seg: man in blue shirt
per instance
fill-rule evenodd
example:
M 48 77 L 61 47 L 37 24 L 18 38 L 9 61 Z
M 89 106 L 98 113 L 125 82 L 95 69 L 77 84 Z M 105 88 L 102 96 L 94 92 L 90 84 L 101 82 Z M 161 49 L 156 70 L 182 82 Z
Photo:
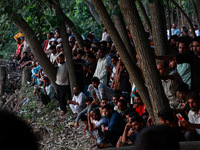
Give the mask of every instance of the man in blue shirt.
M 102 109 L 103 109 L 104 114 L 106 118 L 102 124 L 101 127 L 103 133 L 103 137 L 104 137 L 106 141 L 114 146 L 116 145 L 117 141 L 119 138 L 123 133 L 125 125 L 125 122 L 122 117 L 118 112 L 114 111 L 112 106 L 110 104 L 106 104 Z

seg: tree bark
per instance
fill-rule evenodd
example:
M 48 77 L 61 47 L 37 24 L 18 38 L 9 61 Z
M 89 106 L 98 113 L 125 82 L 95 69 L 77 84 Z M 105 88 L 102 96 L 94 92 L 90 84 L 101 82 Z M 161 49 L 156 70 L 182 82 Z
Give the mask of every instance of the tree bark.
M 200 26 L 200 0 L 196 0 L 196 5 L 198 14 L 198 18 L 199 24 Z
M 197 7 L 196 4 L 194 0 L 192 0 L 193 9 L 194 9 L 195 14 L 197 18 L 197 20 L 199 24 L 199 14 L 198 13 Z M 199 1 L 199 5 L 200 5 L 200 0 L 196 0 L 198 4 L 198 1 Z M 199 13 L 200 13 L 200 10 Z M 200 7 L 200 6 L 199 6 Z M 195 19 L 194 19 L 195 20 Z
M 41 45 L 36 36 L 36 35 L 32 29 L 22 17 L 18 14 L 13 14 L 13 16 L 11 18 L 12 22 L 20 29 L 25 36 L 35 57 L 43 69 L 44 71 L 47 75 L 54 87 L 57 87 L 55 86 L 56 74 L 56 69 L 53 65 L 49 60 L 43 50 Z
M 2 107 L 4 103 L 2 97 L 5 91 L 6 77 L 6 67 L 2 67 L 1 65 L 0 70 L 0 109 Z
M 182 9 L 174 0 L 170 0 L 176 7 L 183 15 L 187 20 L 188 23 L 192 31 L 193 37 L 197 37 L 196 36 L 193 26 L 193 25 L 191 21 L 187 15 Z
M 163 5 L 162 5 L 160 0 L 155 0 L 154 2 L 150 3 L 149 4 L 150 13 L 151 19 L 152 29 L 152 33 L 155 49 L 155 53 L 158 55 L 165 55 L 167 50 L 167 41 L 166 26 L 165 15 L 163 15 L 164 11 L 164 9 Z
M 140 75 L 138 68 L 136 65 L 137 64 L 132 63 L 132 62 L 131 58 L 129 54 L 126 50 L 126 48 L 117 31 L 102 1 L 100 0 L 93 0 L 94 5 L 103 23 L 110 35 L 117 48 L 120 55 L 129 73 L 131 79 L 135 84 L 142 98 L 144 99 L 144 103 L 148 111 L 154 120 L 154 116 L 147 89 L 144 85 L 144 82 L 141 76 Z
M 141 11 L 143 17 L 148 28 L 150 33 L 152 34 L 152 26 L 148 16 L 142 3 L 140 0 L 137 0 L 137 2 Z
M 156 67 L 154 58 L 148 42 L 147 38 L 145 34 L 144 28 L 139 16 L 136 6 L 134 1 L 130 0 L 119 0 L 120 6 L 121 6 L 121 10 L 124 12 L 124 16 L 128 25 L 129 25 L 132 37 L 134 42 L 141 66 L 142 72 L 143 72 L 146 84 L 150 98 L 156 123 L 160 122 L 157 115 L 159 111 L 169 108 L 168 99 L 167 99 L 162 86 L 159 73 Z M 139 91 L 142 92 L 144 91 Z
M 98 24 L 100 25 L 101 24 L 101 20 L 98 14 L 95 9 L 94 4 L 93 6 L 92 0 L 83 0 L 87 5 L 88 6 L 90 11 L 92 15 L 95 19 Z
M 22 77 L 21 86 L 23 86 L 27 81 L 31 81 L 31 73 L 32 75 L 31 70 L 30 68 L 24 68 L 22 71 Z
M 61 10 L 59 0 L 55 0 L 53 4 L 52 5 L 55 11 L 57 16 L 60 20 L 59 19 L 60 23 L 60 29 L 61 37 L 63 41 L 63 47 L 65 52 L 65 56 L 67 61 L 66 61 L 68 68 L 69 77 L 71 92 L 73 92 L 73 87 L 78 85 L 77 84 L 75 73 L 74 63 L 72 57 L 72 50 L 70 46 L 69 47 L 69 42 L 67 36 L 68 38 L 66 30 L 65 21 L 62 9 Z

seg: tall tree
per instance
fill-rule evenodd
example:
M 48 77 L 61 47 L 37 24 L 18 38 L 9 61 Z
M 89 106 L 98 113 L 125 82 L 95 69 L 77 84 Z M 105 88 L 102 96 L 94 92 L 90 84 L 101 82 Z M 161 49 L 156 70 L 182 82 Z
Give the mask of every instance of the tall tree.
M 67 61 L 66 61 L 68 66 L 69 74 L 69 78 L 70 82 L 71 92 L 73 91 L 73 87 L 78 85 L 76 80 L 75 73 L 74 63 L 72 59 L 72 50 L 69 44 L 67 36 L 66 27 L 65 25 L 67 17 L 64 14 L 60 6 L 59 0 L 55 0 L 53 1 L 49 1 L 50 3 L 53 7 L 55 11 L 58 18 L 59 18 L 60 26 L 61 37 L 63 41 L 63 45 L 65 53 L 65 56 Z
M 155 53 L 158 55 L 165 55 L 167 50 L 167 37 L 166 26 L 165 15 L 165 11 L 162 2 L 159 0 L 154 0 L 154 1 L 149 3 L 150 14 L 151 18 L 152 32 L 153 40 L 155 48 Z
M 157 119 L 154 121 L 158 122 L 158 120 L 157 113 L 161 110 L 165 109 L 169 107 L 167 99 L 163 89 L 158 71 L 155 64 L 155 61 L 146 36 L 143 25 L 138 13 L 135 3 L 135 1 L 129 0 L 123 1 L 125 0 L 119 0 L 120 5 L 122 12 L 123 10 L 124 16 L 126 21 L 129 26 L 132 37 L 134 42 L 141 66 L 142 71 L 144 75 L 145 81 L 147 87 L 153 110 L 155 119 Z

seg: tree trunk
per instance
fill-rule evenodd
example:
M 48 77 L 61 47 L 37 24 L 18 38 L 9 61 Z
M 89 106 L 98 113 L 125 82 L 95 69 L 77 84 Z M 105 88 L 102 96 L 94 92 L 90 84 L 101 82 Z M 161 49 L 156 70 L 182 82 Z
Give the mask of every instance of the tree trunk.
M 198 17 L 197 18 L 198 24 L 199 22 L 199 16 L 198 12 L 197 7 L 194 0 L 192 0 L 192 4 L 195 14 L 194 12 L 195 15 L 194 16 Z M 195 0 L 198 1 L 200 2 L 200 0 Z M 195 21 L 195 17 L 193 18 Z M 198 4 L 200 5 L 200 3 Z M 195 23 L 194 22 L 194 24 L 195 24 Z M 199 7 L 200 7 L 200 6 L 199 6 Z
M 163 5 L 162 5 L 160 0 L 156 0 L 152 3 L 149 3 L 149 6 L 151 18 L 152 29 L 152 33 L 155 49 L 155 53 L 158 55 L 165 55 L 167 50 L 167 41 L 166 26 L 165 15 L 163 15 L 164 11 L 164 9 Z
M 192 31 L 193 37 L 196 37 L 196 35 L 194 30 L 193 25 L 191 21 L 187 15 L 177 3 L 173 0 L 171 0 L 171 1 L 178 9 L 183 15 L 187 20 L 188 23 Z
M 47 75 L 54 87 L 57 87 L 55 86 L 56 74 L 56 69 L 53 65 L 49 60 L 43 50 L 41 45 L 36 36 L 36 35 L 32 29 L 22 17 L 18 14 L 13 14 L 12 18 L 11 19 L 14 24 L 20 29 L 25 36 L 35 57 L 43 69 L 44 71 Z
M 6 67 L 2 67 L 1 65 L 0 70 L 0 109 L 2 107 L 4 103 L 2 97 L 5 91 L 6 77 Z
M 115 26 L 124 44 L 124 45 L 132 60 L 132 63 L 133 61 L 135 65 L 137 61 L 135 55 L 135 51 L 131 43 L 127 33 L 126 26 L 124 22 L 123 17 L 120 11 L 120 8 L 117 1 L 115 0 L 111 3 L 110 4 L 110 9 L 114 12 L 112 15 L 114 23 Z
M 140 0 L 137 0 L 137 2 L 141 11 L 143 17 L 148 28 L 150 33 L 152 34 L 152 26 L 148 16 L 142 3 Z
M 200 0 L 196 0 L 196 4 L 198 17 L 198 22 L 200 26 Z
M 78 85 L 77 84 L 75 73 L 74 63 L 72 57 L 72 50 L 70 46 L 69 47 L 69 42 L 67 36 L 66 28 L 65 24 L 65 20 L 64 18 L 62 9 L 60 8 L 60 4 L 58 0 L 56 0 L 58 1 L 52 4 L 54 5 L 52 5 L 55 11 L 58 18 L 60 18 L 60 29 L 61 37 L 63 41 L 63 47 L 65 52 L 65 56 L 67 61 L 66 61 L 68 68 L 69 77 L 71 92 L 73 92 L 73 87 Z
M 98 24 L 100 25 L 101 24 L 101 20 L 98 14 L 95 9 L 94 4 L 93 6 L 92 0 L 83 0 L 87 5 L 88 6 L 90 11 L 92 15 L 95 19 Z
M 31 69 L 29 68 L 24 68 L 22 71 L 22 79 L 21 84 L 22 86 L 28 81 L 32 82 L 31 81 L 31 74 L 32 76 Z
M 73 35 L 75 36 L 75 40 L 76 39 L 79 46 L 79 48 L 83 50 L 84 44 L 83 38 L 82 38 L 81 34 L 76 31 L 79 31 L 72 21 L 65 15 L 60 6 L 60 5 L 60 4 L 59 0 L 53 0 L 55 1 L 49 0 L 48 0 L 51 5 L 53 5 L 54 8 L 56 5 L 59 5 L 59 6 L 56 6 L 61 10 L 60 14 L 61 12 L 60 16 L 62 16 L 64 21 L 65 21 L 66 24 L 70 29 L 73 33 Z
M 168 21 L 169 35 L 169 40 L 171 37 L 171 12 L 170 7 L 169 0 L 166 0 L 167 8 L 168 17 Z
M 119 0 L 120 6 L 121 6 L 121 10 L 124 12 L 124 16 L 128 25 L 129 25 L 132 37 L 134 42 L 141 66 L 142 71 L 144 75 L 145 80 L 149 95 L 151 100 L 151 104 L 152 106 L 155 119 L 155 122 L 158 124 L 159 120 L 157 115 L 160 110 L 163 110 L 169 108 L 168 99 L 167 99 L 162 86 L 159 73 L 156 67 L 154 58 L 148 42 L 147 38 L 145 34 L 144 28 L 141 21 L 135 4 L 134 1 L 130 0 Z M 144 91 L 139 91 L 142 92 Z
M 137 66 L 133 63 L 131 58 L 129 54 L 126 50 L 126 48 L 117 31 L 102 1 L 100 0 L 93 0 L 94 5 L 103 23 L 111 37 L 116 46 L 117 49 L 129 73 L 131 79 L 135 84 L 140 94 L 144 101 L 143 101 L 148 111 L 154 120 L 154 116 L 147 89 L 144 85 L 144 82 L 140 74 Z

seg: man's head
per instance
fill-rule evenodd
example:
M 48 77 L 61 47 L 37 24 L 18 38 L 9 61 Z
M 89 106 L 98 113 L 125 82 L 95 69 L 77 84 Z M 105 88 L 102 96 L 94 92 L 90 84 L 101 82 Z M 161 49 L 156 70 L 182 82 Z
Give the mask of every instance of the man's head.
M 80 90 L 78 86 L 76 86 L 73 88 L 73 92 L 76 97 L 80 92 Z
M 64 57 L 65 59 L 64 54 L 60 54 L 58 57 L 58 61 L 61 65 L 62 64 L 65 62 L 64 59 L 65 61 Z
M 56 46 L 55 45 L 51 45 L 53 46 L 49 46 L 51 47 L 49 48 L 51 53 L 55 54 L 56 52 Z
M 126 109 L 127 107 L 127 102 L 124 100 L 120 99 L 117 104 L 119 110 L 122 111 Z
M 103 98 L 100 103 L 101 108 L 102 107 L 106 105 L 108 101 L 106 98 Z
M 112 56 L 111 59 L 112 64 L 115 66 L 116 66 L 118 59 L 118 57 L 114 56 Z
M 91 65 L 96 59 L 96 58 L 93 53 L 91 55 L 90 53 L 87 57 L 87 59 Z
M 199 58 L 200 56 L 200 36 L 196 37 L 194 37 L 192 41 L 193 50 L 196 56 L 197 55 Z
M 50 81 L 48 77 L 44 76 L 43 79 L 44 85 L 47 86 L 50 84 Z
M 141 98 L 138 92 L 136 92 L 134 99 L 135 100 L 137 104 L 142 105 L 143 103 Z
M 189 45 L 184 42 L 179 42 L 178 49 L 179 53 L 184 53 L 188 51 L 189 49 Z
M 27 57 L 28 55 L 29 54 L 25 51 L 24 53 L 23 51 L 23 57 Z
M 106 54 L 106 47 L 100 47 L 98 51 L 99 55 L 100 58 L 104 58 Z
M 188 84 L 184 83 L 182 83 L 178 85 L 177 97 L 180 99 L 185 101 L 186 100 L 186 96 L 188 92 L 189 88 Z
M 195 25 L 193 26 L 194 30 L 198 30 L 198 25 Z
M 195 111 L 199 111 L 200 106 L 199 105 L 200 103 L 199 102 L 200 98 L 198 94 L 194 92 L 192 92 L 188 93 L 188 95 L 186 97 L 187 102 L 191 110 L 197 112 Z
M 144 125 L 143 122 L 143 118 L 141 116 L 137 115 L 135 117 L 134 115 L 131 119 L 131 122 L 130 122 L 132 126 L 132 127 L 136 132 L 140 132 Z
M 117 105 L 118 99 L 119 101 L 120 95 L 118 94 L 114 94 L 113 98 L 112 99 L 114 105 Z
M 93 77 L 91 80 L 92 84 L 94 88 L 98 89 L 98 86 L 100 82 L 98 78 L 97 77 Z
M 16 39 L 17 44 L 21 44 L 21 39 L 19 38 Z
M 162 125 L 170 125 L 174 123 L 174 116 L 172 111 L 167 109 L 168 110 L 163 110 L 158 113 L 159 120 Z
M 175 30 L 176 28 L 176 24 L 175 23 L 172 25 Z
M 87 97 L 85 100 L 86 106 L 88 106 L 92 103 L 93 99 L 92 97 Z
M 101 118 L 101 116 L 99 108 L 95 108 L 94 110 L 93 108 L 92 115 L 93 120 L 97 120 Z
M 161 62 L 157 64 L 157 68 L 161 76 L 162 75 L 168 75 L 169 69 L 169 63 L 167 62 Z
M 78 59 L 81 59 L 84 54 L 84 51 L 80 49 L 79 51 L 78 49 L 77 56 L 76 58 Z
M 47 33 L 47 39 L 51 39 L 54 35 L 52 32 L 48 32 L 50 33 Z
M 104 115 L 106 118 L 110 118 L 111 117 L 113 112 L 113 108 L 110 104 L 106 104 L 106 105 L 102 107 Z
M 176 132 L 174 132 L 173 128 L 168 127 L 170 126 L 156 125 L 158 126 L 151 126 L 142 130 L 137 138 L 137 140 L 135 144 L 135 150 L 171 150 L 179 150 L 179 147 L 178 138 L 176 134 Z

